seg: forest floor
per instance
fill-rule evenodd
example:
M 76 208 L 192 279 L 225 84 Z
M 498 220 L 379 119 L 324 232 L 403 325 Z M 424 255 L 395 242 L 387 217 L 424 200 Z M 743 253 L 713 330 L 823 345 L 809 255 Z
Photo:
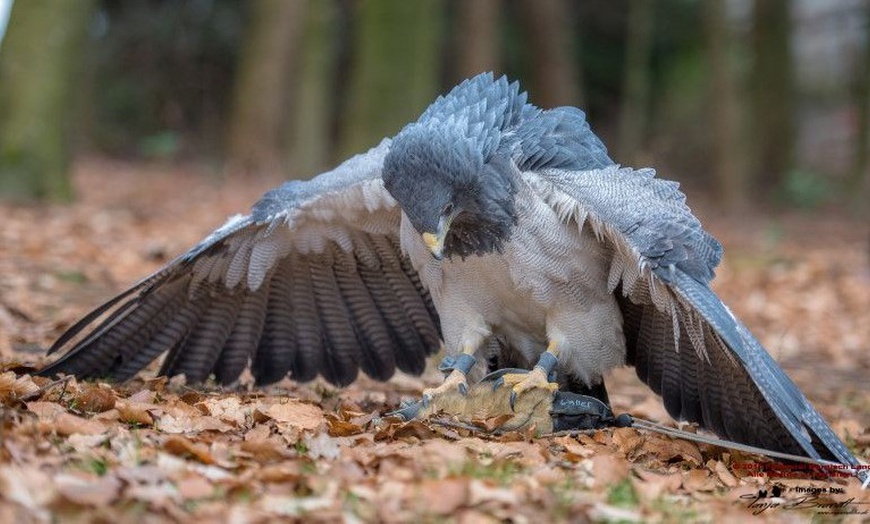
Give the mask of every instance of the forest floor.
M 628 428 L 603 430 L 592 434 L 541 436 L 529 431 L 497 435 L 453 427 L 436 421 L 404 423 L 382 416 L 440 379 L 432 369 L 421 378 L 400 376 L 385 384 L 363 379 L 341 391 L 320 382 L 303 385 L 285 381 L 269 388 L 238 391 L 189 387 L 148 374 L 123 385 L 48 380 L 21 373 L 46 362 L 45 347 L 82 314 L 193 245 L 232 214 L 242 212 L 279 180 L 222 180 L 198 168 L 133 164 L 90 159 L 77 164 L 75 183 L 80 198 L 74 205 L 28 206 L 0 204 L 0 514 L 0 522 L 63 521 L 155 522 L 169 520 L 207 522 L 266 522 L 278 517 L 311 521 L 445 521 L 476 522 L 742 520 L 749 516 L 772 521 L 802 521 L 832 512 L 865 514 L 847 519 L 867 519 L 870 496 L 854 479 L 785 478 L 768 459 Z M 870 452 L 870 224 L 842 214 L 746 214 L 732 218 L 707 212 L 709 202 L 690 196 L 689 202 L 727 251 L 713 287 L 752 330 L 859 457 Z M 672 425 L 659 400 L 627 370 L 620 370 L 607 381 L 614 410 Z

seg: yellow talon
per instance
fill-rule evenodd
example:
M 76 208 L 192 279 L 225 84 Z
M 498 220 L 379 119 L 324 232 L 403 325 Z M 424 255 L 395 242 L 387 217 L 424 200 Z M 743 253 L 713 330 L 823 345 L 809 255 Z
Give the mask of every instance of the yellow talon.
M 547 377 L 542 369 L 536 367 L 526 374 L 505 374 L 502 378 L 505 385 L 512 386 L 512 390 L 514 394 L 519 395 L 529 390 L 537 388 L 545 389 L 551 392 L 555 392 L 558 388 L 558 384 L 554 383 L 548 381 Z

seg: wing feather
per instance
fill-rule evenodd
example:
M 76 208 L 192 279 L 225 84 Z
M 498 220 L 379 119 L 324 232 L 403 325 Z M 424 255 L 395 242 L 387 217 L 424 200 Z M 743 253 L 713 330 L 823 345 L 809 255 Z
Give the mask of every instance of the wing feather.
M 214 367 L 215 376 L 218 382 L 226 385 L 236 381 L 248 365 L 253 353 L 258 346 L 262 334 L 267 312 L 268 295 L 269 287 L 263 286 L 255 292 L 246 294 L 239 309 L 232 331 L 227 339 Z
M 704 229 L 685 204 L 685 198 L 675 183 L 656 179 L 652 170 L 634 170 L 615 166 L 589 171 L 544 168 L 536 173 L 525 172 L 524 177 L 554 209 L 576 208 L 566 216 L 585 217 L 588 223 L 611 248 L 614 255 L 607 284 L 614 290 L 623 315 L 628 363 L 635 366 L 638 376 L 662 397 L 667 410 L 674 418 L 696 422 L 725 438 L 765 448 L 857 465 L 857 460 L 768 353 L 710 289 L 709 284 L 721 256 L 721 246 Z
M 80 376 L 127 379 L 165 352 L 160 374 L 185 374 L 190 381 L 203 381 L 213 374 L 222 383 L 234 383 L 249 364 L 257 383 L 272 383 L 287 375 L 302 382 L 320 375 L 340 386 L 355 380 L 360 368 L 374 378 L 388 379 L 396 368 L 417 374 L 423 370 L 426 356 L 438 350 L 440 342 L 440 324 L 430 298 L 399 245 L 400 209 L 384 188 L 379 175 L 391 142 L 387 141 L 309 182 L 291 181 L 265 194 L 249 216 L 235 216 L 187 253 L 87 315 L 58 339 L 51 351 L 66 349 L 61 357 L 41 371 L 45 374 L 70 373 Z

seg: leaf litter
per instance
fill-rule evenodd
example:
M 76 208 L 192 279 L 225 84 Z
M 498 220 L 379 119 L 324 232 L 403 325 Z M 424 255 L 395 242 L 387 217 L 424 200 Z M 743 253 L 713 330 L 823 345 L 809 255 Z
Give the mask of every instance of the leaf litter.
M 217 185 L 195 168 L 135 165 L 92 159 L 78 163 L 75 182 L 82 199 L 74 205 L 36 207 L 0 205 L 5 218 L 0 244 L 16 248 L 0 250 L 0 521 L 207 521 L 270 522 L 279 517 L 327 522 L 449 520 L 464 522 L 624 520 L 741 520 L 752 514 L 745 498 L 778 483 L 787 489 L 833 487 L 839 490 L 830 500 L 870 503 L 870 496 L 850 480 L 779 479 L 766 472 L 749 474 L 738 465 L 768 463 L 767 459 L 630 428 L 614 428 L 591 433 L 540 435 L 533 428 L 500 434 L 491 432 L 509 420 L 504 415 L 457 423 L 444 415 L 407 422 L 384 415 L 440 379 L 432 368 L 421 378 L 400 376 L 384 384 L 364 378 L 342 391 L 318 381 L 300 386 L 288 380 L 266 388 L 191 387 L 146 373 L 124 385 L 51 379 L 31 375 L 45 360 L 42 349 L 89 308 L 198 241 L 226 216 L 244 209 L 277 180 L 230 180 Z M 760 338 L 860 457 L 870 451 L 870 270 L 867 223 L 835 214 L 822 217 L 792 216 L 706 217 L 710 229 L 726 244 L 726 257 L 716 283 L 717 291 Z M 614 410 L 668 423 L 660 402 L 626 370 L 618 370 L 608 382 Z M 786 520 L 811 518 L 813 510 L 769 510 L 755 518 Z M 780 240 L 771 241 L 764 227 L 787 230 Z

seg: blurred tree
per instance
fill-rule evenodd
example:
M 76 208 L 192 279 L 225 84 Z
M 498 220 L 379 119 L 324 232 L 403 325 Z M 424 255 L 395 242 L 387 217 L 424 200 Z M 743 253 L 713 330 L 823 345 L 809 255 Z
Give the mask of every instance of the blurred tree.
M 462 2 L 459 6 L 457 17 L 456 46 L 457 64 L 454 77 L 457 82 L 481 72 L 490 71 L 498 73 L 500 69 L 499 25 L 501 0 L 473 0 L 469 2 Z
M 338 32 L 336 28 L 339 7 L 333 1 L 319 0 L 308 5 L 296 78 L 295 97 L 292 103 L 293 113 L 290 119 L 289 153 L 288 157 L 289 175 L 293 177 L 307 177 L 325 169 L 331 160 L 331 124 L 334 115 L 332 111 L 338 52 Z
M 865 206 L 870 192 L 870 1 L 864 1 L 864 15 L 865 23 L 864 47 L 859 54 L 854 71 L 853 92 L 853 102 L 856 112 L 857 129 L 854 138 L 854 153 L 849 184 L 850 192 L 861 206 Z
M 392 135 L 400 130 L 402 125 L 415 118 L 435 96 L 439 86 L 439 77 L 441 33 L 445 4 L 442 0 L 397 1 L 393 0 L 366 0 L 352 4 L 358 10 L 353 48 L 354 52 L 349 90 L 345 94 L 350 97 L 347 115 L 343 124 L 339 155 L 344 158 L 374 145 L 383 137 Z
M 726 0 L 708 0 L 705 4 L 708 66 L 710 71 L 708 77 L 710 120 L 712 129 L 713 163 L 716 191 L 722 204 L 731 209 L 741 208 L 748 199 L 744 170 L 742 147 L 739 129 L 740 106 L 737 97 L 737 84 L 734 67 L 731 60 L 731 45 L 732 39 L 726 12 Z
M 646 135 L 650 102 L 651 83 L 650 78 L 650 62 L 654 43 L 653 34 L 654 5 L 653 0 L 630 0 L 628 13 L 622 107 L 619 123 L 619 144 L 617 150 L 623 163 L 639 163 L 639 153 Z
M 228 114 L 245 22 L 250 19 L 248 5 L 234 0 L 217 0 L 182 2 L 174 0 L 152 0 L 132 2 L 121 0 L 100 0 L 95 26 L 96 43 L 90 49 L 94 77 L 88 95 L 92 100 L 89 115 L 93 120 L 91 142 L 102 151 L 117 155 L 168 159 L 186 155 L 223 157 L 226 150 Z
M 532 78 L 526 88 L 533 92 L 535 103 L 545 108 L 567 105 L 582 105 L 581 70 L 578 58 L 575 54 L 576 48 L 572 41 L 574 36 L 570 5 L 566 0 L 519 0 L 519 14 L 525 35 L 525 42 L 529 49 L 531 72 Z
M 250 3 L 251 17 L 247 25 L 236 80 L 231 117 L 229 124 L 228 163 L 230 170 L 246 172 L 267 171 L 276 171 L 285 169 L 283 149 L 285 138 L 287 110 L 295 53 L 303 25 L 305 0 L 255 0 Z
M 762 195 L 769 196 L 781 188 L 786 175 L 793 168 L 796 119 L 795 110 L 795 80 L 792 51 L 790 46 L 791 32 L 791 17 L 790 0 L 757 0 L 753 3 L 751 44 L 754 57 L 751 74 L 751 128 L 753 133 L 752 142 L 754 146 L 753 185 Z
M 0 195 L 14 199 L 53 199 L 68 200 L 73 196 L 68 173 L 71 134 L 74 130 L 76 83 L 94 4 L 93 0 L 27 0 L 14 3 L 0 53 L 0 132 Z

